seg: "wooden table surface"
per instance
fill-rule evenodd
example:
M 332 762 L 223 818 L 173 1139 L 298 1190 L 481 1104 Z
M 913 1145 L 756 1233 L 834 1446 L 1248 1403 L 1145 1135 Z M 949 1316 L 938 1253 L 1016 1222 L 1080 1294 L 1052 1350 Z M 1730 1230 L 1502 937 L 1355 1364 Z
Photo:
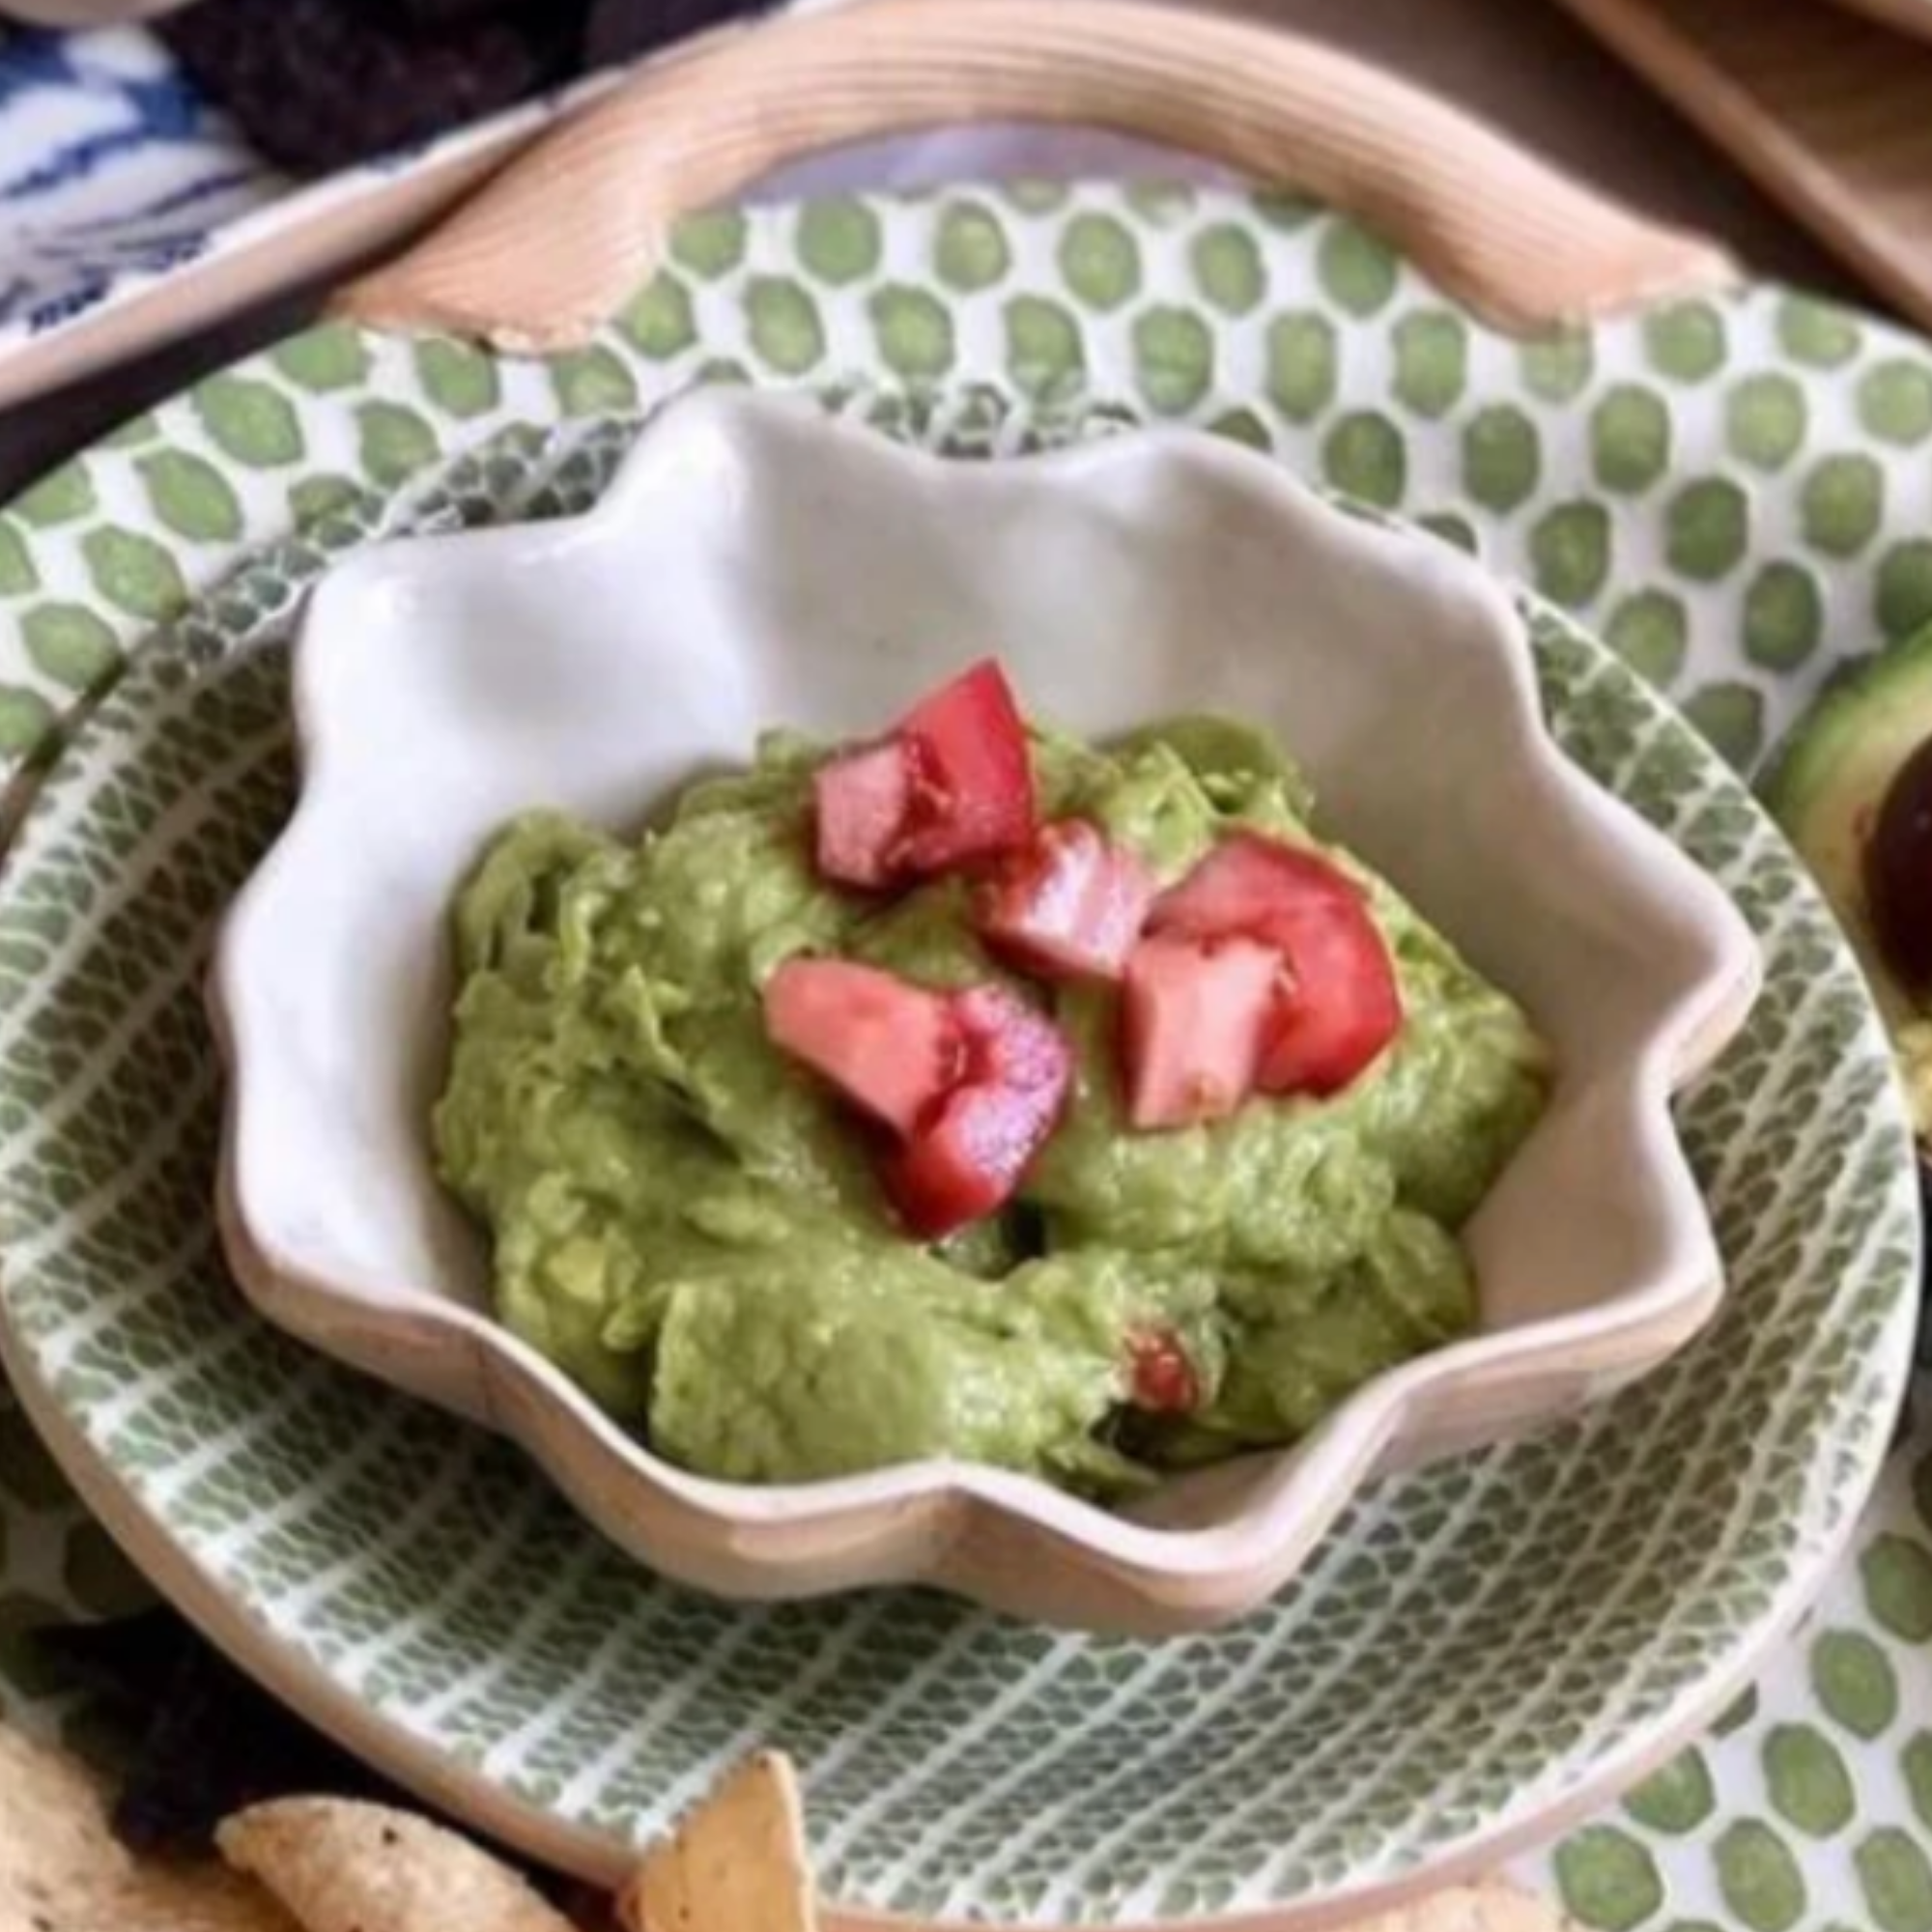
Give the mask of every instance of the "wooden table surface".
M 1415 79 L 1490 119 L 1513 137 L 1644 209 L 1724 239 L 1750 267 L 1774 276 L 1858 296 L 1820 249 L 1548 0 L 1235 0 L 1227 9 L 1265 17 L 1352 50 Z M 314 292 L 301 292 L 137 363 L 10 411 L 0 422 L 0 502 L 56 462 L 195 378 L 298 326 L 316 305 Z M 838 165 L 842 180 L 909 182 L 937 169 L 953 176 L 998 167 L 1015 148 L 994 137 L 982 143 L 953 140 L 843 157 Z

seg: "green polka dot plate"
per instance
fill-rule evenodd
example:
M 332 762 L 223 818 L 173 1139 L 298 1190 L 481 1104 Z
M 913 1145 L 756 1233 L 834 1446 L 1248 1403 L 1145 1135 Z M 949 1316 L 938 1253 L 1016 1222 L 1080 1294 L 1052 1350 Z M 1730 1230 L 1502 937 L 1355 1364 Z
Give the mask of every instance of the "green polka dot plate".
M 1278 1927 L 1574 1826 L 1528 1872 L 1590 1926 L 1932 1925 L 1932 1551 L 1907 1448 L 1872 1496 L 1907 1374 L 1919 1253 L 1909 1145 L 1881 1036 L 1836 929 L 1744 781 L 1834 666 L 1932 616 L 1932 353 L 1872 322 L 1762 288 L 1523 344 L 1482 326 L 1360 228 L 1297 202 L 1172 188 L 1017 188 L 715 213 L 681 225 L 665 267 L 590 346 L 542 360 L 327 327 L 296 338 L 136 421 L 0 514 L 0 742 L 43 776 L 0 891 L 0 1346 L 28 1413 L 90 1505 L 170 1593 L 302 1707 L 457 1810 L 564 1861 L 603 1870 L 752 1744 L 781 1743 L 801 1761 L 827 1893 L 842 1915 L 1046 1925 L 1246 1919 Z M 1677 1361 L 1556 1434 L 1387 1482 L 1362 1496 L 1287 1594 L 1227 1632 L 1152 1646 L 1048 1634 L 914 1592 L 747 1612 L 676 1592 L 615 1556 L 502 1444 L 355 1380 L 262 1327 L 221 1273 L 209 1211 L 219 1090 L 199 1003 L 209 926 L 289 807 L 285 647 L 292 606 L 331 559 L 380 535 L 559 515 L 595 501 L 645 412 L 697 381 L 792 387 L 889 434 L 970 461 L 1167 420 L 1236 438 L 1371 507 L 1420 521 L 1522 585 L 1547 713 L 1563 745 L 1727 887 L 1764 947 L 1769 987 L 1744 1037 L 1679 1112 L 1731 1276 L 1719 1321 Z M 23 1623 L 109 1604 L 127 1583 L 14 1411 L 0 1408 L 0 1667 L 11 1708 L 58 1719 L 66 1692 L 14 1660 Z M 1731 1700 L 1828 1578 L 1825 1607 L 1715 1735 L 1604 1807 Z

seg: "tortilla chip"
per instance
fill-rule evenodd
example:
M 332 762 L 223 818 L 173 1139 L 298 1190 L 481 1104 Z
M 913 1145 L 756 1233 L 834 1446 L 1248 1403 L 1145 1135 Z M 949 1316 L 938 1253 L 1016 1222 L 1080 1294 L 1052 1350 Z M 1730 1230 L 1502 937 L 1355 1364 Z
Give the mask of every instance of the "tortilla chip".
M 816 1932 L 814 1885 L 805 1839 L 803 1813 L 794 1769 L 782 1753 L 764 1752 L 746 1760 L 666 1841 L 651 1852 L 620 1892 L 616 1906 L 620 1922 L 631 1932 Z
M 1500 1883 L 1487 1882 L 1473 1887 L 1456 1888 L 1431 1894 L 1409 1905 L 1369 1920 L 1351 1922 L 1338 1932 L 1575 1932 L 1571 1922 L 1551 1904 Z
M 0 1924 L 10 1932 L 138 1932 L 165 1926 L 168 1932 L 299 1932 L 280 1907 L 260 1887 L 215 1863 L 182 1867 L 137 1862 L 114 1838 L 109 1820 L 108 1795 L 101 1781 L 74 1758 L 0 1724 Z
M 218 1828 L 217 1843 L 231 1865 L 259 1879 L 308 1932 L 571 1932 L 571 1926 L 514 1871 L 469 1841 L 428 1821 L 386 1807 L 355 1801 L 305 1797 L 273 1801 L 241 1812 Z

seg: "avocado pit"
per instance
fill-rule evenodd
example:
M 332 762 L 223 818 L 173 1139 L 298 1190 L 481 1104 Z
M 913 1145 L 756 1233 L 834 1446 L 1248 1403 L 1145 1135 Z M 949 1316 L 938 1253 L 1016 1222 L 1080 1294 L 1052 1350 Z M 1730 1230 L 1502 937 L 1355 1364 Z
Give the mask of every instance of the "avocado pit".
M 1915 1003 L 1932 996 L 1932 737 L 1928 737 L 1898 770 L 1877 815 L 1864 855 L 1864 882 L 1875 936 L 1889 970 Z

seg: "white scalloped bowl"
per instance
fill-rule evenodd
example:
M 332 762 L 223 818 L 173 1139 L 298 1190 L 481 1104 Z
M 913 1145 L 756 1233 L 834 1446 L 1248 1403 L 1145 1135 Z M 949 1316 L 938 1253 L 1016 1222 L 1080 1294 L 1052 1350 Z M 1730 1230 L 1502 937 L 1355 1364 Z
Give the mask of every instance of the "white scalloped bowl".
M 1705 874 L 1564 760 L 1543 727 L 1521 624 L 1505 593 L 1444 543 L 1343 515 L 1249 452 L 1183 432 L 1141 434 L 1020 462 L 942 463 L 783 402 L 716 392 L 684 400 L 650 426 L 602 505 L 579 521 L 396 543 L 357 555 L 318 590 L 297 649 L 294 698 L 306 773 L 298 810 L 228 918 L 210 991 L 232 1075 L 220 1213 L 232 1267 L 265 1315 L 334 1357 L 515 1437 L 604 1531 L 657 1570 L 731 1597 L 769 1599 L 921 1580 L 1050 1622 L 1151 1634 L 1224 1622 L 1280 1588 L 1360 1485 L 1375 1474 L 1555 1420 L 1663 1360 L 1706 1321 L 1721 1291 L 1719 1256 L 1670 1121 L 1669 1096 L 1730 1038 L 1756 993 L 1758 954 L 1743 920 Z M 830 735 L 875 728 L 950 669 L 995 652 L 1033 708 L 1099 737 L 1179 711 L 1222 710 L 1270 726 L 1307 765 L 1332 830 L 1385 873 L 1536 1018 L 1561 1066 L 1550 1109 L 1467 1230 L 1480 1284 L 1481 1332 L 1373 1379 L 1299 1447 L 1169 1482 L 1134 1512 L 1117 1515 L 1004 1470 L 934 1461 L 810 1486 L 757 1488 L 710 1481 L 658 1460 L 491 1317 L 486 1244 L 432 1176 L 425 1123 L 446 1062 L 448 901 L 492 831 L 540 802 L 628 831 L 696 771 L 746 759 L 758 727 L 779 721 Z

